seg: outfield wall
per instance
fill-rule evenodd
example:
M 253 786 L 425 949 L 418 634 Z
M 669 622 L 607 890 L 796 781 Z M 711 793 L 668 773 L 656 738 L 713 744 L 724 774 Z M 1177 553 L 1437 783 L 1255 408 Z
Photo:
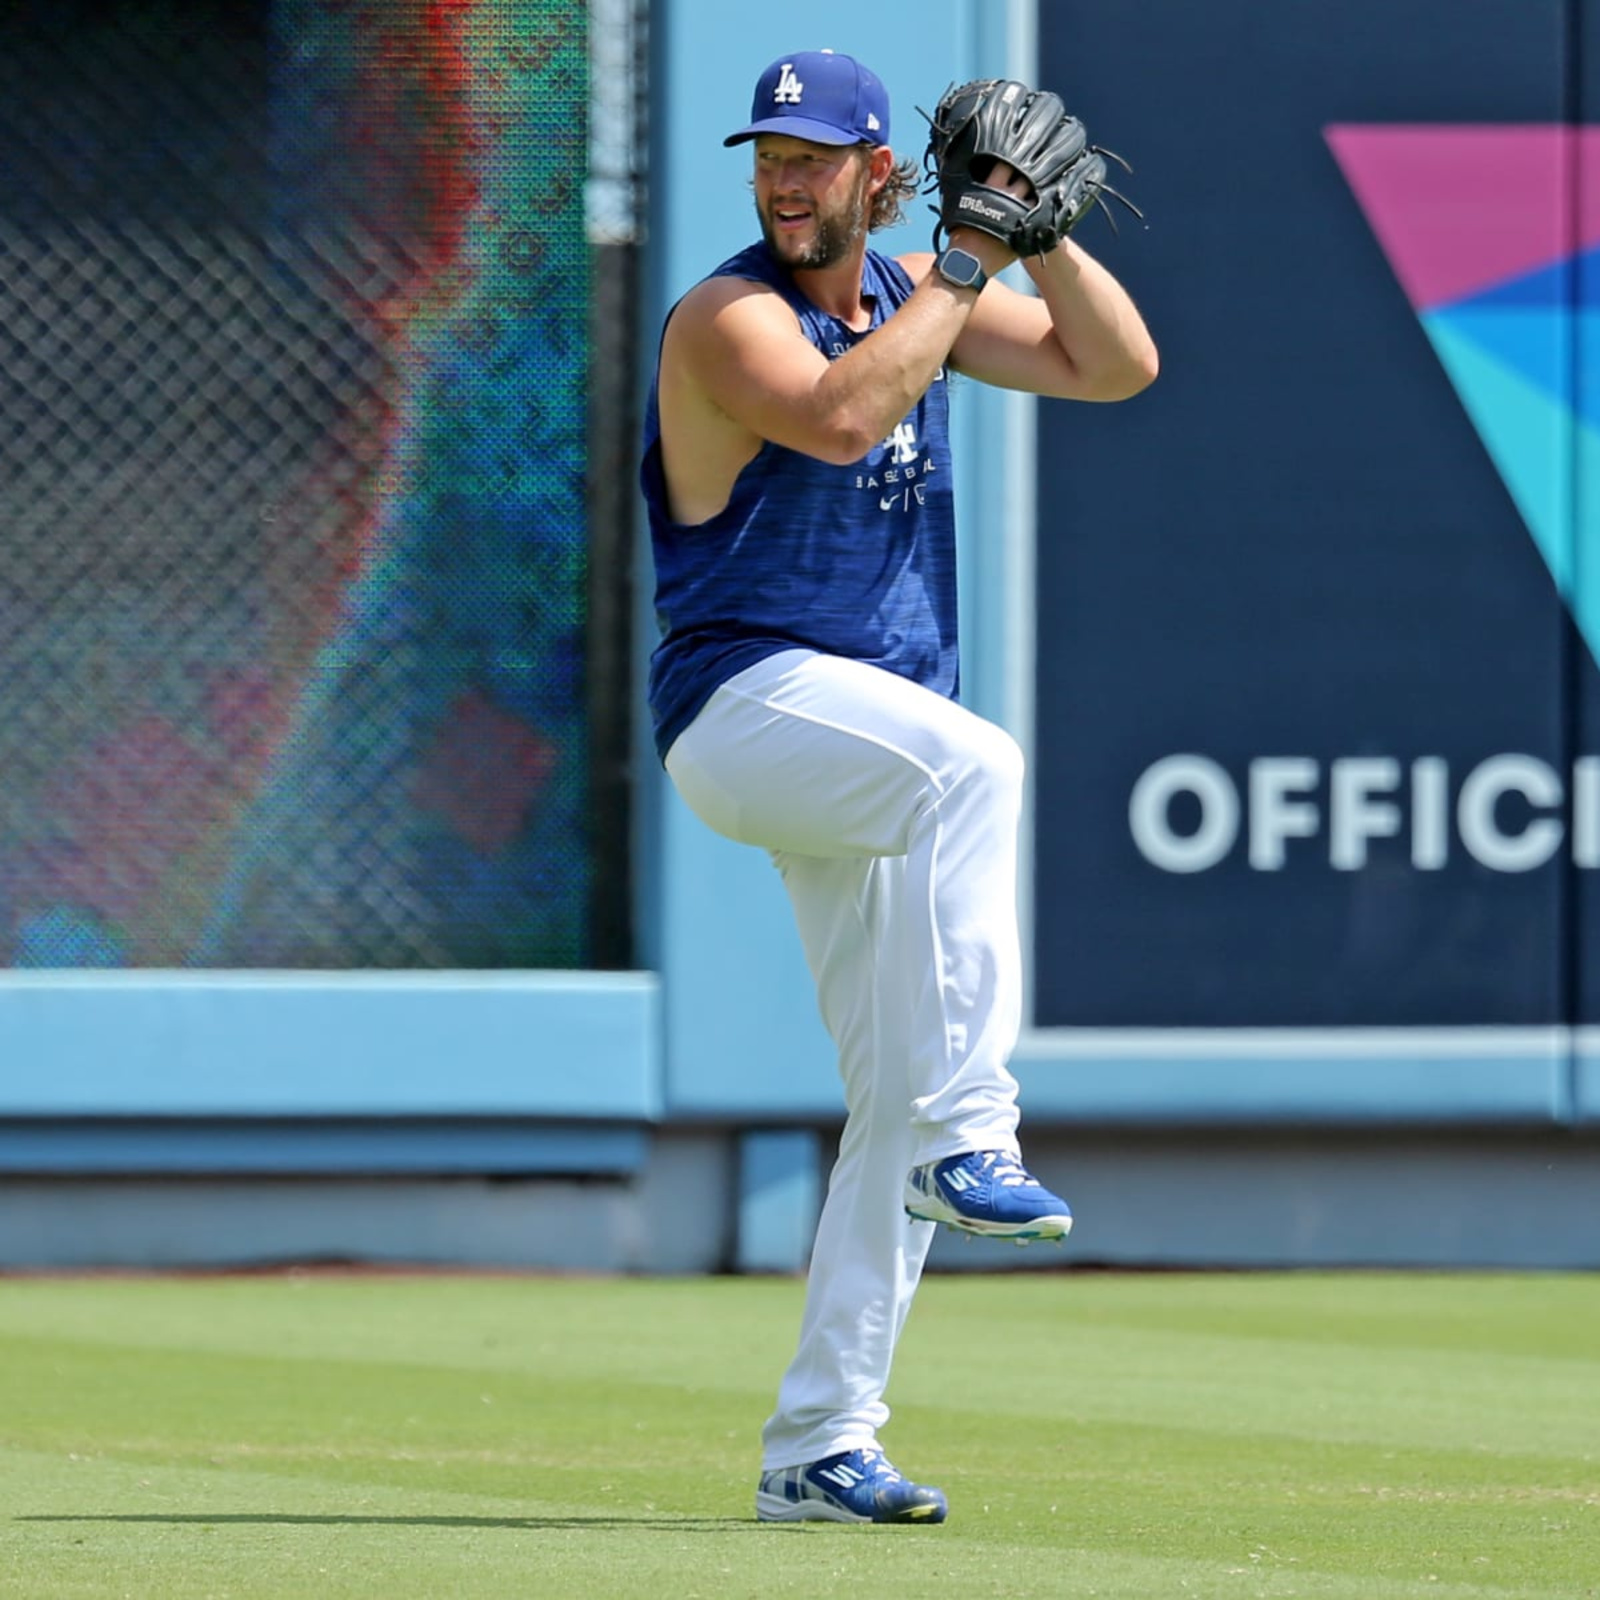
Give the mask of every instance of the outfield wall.
M 1016 732 L 1030 753 L 1029 1023 L 1016 1063 L 1037 1162 L 1091 1213 L 1083 1259 L 1600 1265 L 1600 1019 L 1592 953 L 1600 822 L 1592 542 L 1600 537 L 1600 266 L 1600 91 L 1600 3 L 1470 0 L 1101 8 L 943 0 L 875 17 L 870 46 L 837 0 L 812 7 L 807 39 L 731 0 L 654 7 L 648 325 L 749 232 L 742 153 L 721 148 L 756 69 L 788 47 L 857 48 L 889 83 L 901 148 L 919 146 L 917 114 L 952 78 L 1010 72 L 1059 85 L 1099 139 L 1129 155 L 1148 226 L 1087 224 L 1084 236 L 1145 307 L 1165 357 L 1159 384 L 1126 407 L 1046 407 L 964 386 L 954 406 L 969 701 Z M 837 1088 L 780 888 L 763 859 L 708 835 L 665 789 L 641 731 L 637 823 L 639 970 L 69 970 L 62 949 L 104 953 L 79 923 L 53 924 L 57 962 L 0 976 L 0 1262 L 210 1261 L 316 1254 L 682 1270 L 798 1264 L 838 1114 Z M 506 812 L 481 798 L 463 814 L 481 843 L 437 881 L 483 883 Z M 921 217 L 888 246 L 922 247 Z

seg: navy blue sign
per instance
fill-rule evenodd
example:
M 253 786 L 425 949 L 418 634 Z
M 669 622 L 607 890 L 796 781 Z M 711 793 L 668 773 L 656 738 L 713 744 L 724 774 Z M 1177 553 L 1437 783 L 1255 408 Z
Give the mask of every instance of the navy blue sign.
M 1600 160 L 1598 87 L 1600 8 L 1541 0 L 1306 0 L 1294 6 L 1154 0 L 1135 8 L 1040 6 L 1041 79 L 1135 168 L 1125 188 L 1149 214 L 1147 227 L 1086 222 L 1077 237 L 1131 288 L 1162 347 L 1163 376 L 1138 400 L 1112 407 L 1040 405 L 1034 942 L 1035 1026 L 1273 1026 L 1533 1024 L 1600 1020 L 1600 979 L 1588 975 L 1584 935 L 1600 911 L 1600 337 Z

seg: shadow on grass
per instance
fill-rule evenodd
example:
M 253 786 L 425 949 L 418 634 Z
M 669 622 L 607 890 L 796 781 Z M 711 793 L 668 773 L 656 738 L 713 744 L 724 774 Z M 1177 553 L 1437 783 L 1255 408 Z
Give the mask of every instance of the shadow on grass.
M 265 1512 L 230 1514 L 103 1514 L 23 1515 L 10 1518 L 13 1523 L 112 1524 L 330 1526 L 391 1526 L 477 1529 L 498 1528 L 529 1530 L 622 1527 L 652 1528 L 677 1532 L 726 1532 L 803 1526 L 799 1524 L 769 1524 L 742 1517 L 674 1517 L 660 1514 L 499 1517 L 461 1515 L 406 1516 L 296 1514 Z

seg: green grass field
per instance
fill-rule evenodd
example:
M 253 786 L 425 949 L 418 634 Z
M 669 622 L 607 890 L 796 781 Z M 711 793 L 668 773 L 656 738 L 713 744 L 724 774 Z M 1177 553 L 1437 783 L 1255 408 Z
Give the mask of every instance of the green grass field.
M 886 1444 L 898 1465 L 947 1489 L 952 1515 L 943 1527 L 762 1527 L 751 1520 L 757 1434 L 796 1328 L 802 1290 L 791 1281 L 282 1276 L 206 1279 L 0 1279 L 0 1594 L 8 1600 L 74 1596 L 551 1597 L 897 1596 L 1312 1597 L 1320 1598 L 1600 1596 L 1600 1277 L 1359 1275 L 1065 1275 L 929 1279 L 903 1344 Z

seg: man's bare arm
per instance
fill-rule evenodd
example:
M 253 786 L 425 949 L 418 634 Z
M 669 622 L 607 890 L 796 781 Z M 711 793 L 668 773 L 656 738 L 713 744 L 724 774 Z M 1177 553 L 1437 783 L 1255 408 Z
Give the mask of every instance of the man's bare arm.
M 688 381 L 718 413 L 750 434 L 835 464 L 857 461 L 901 422 L 934 380 L 980 298 L 972 291 L 957 288 L 930 274 L 894 315 L 843 355 L 831 360 L 808 341 L 782 297 L 743 280 L 713 279 L 693 290 L 671 319 L 663 352 L 663 368 Z
M 1061 398 L 1100 401 L 1121 400 L 1139 392 L 1155 379 L 1160 367 L 1156 347 L 1132 299 L 1107 269 L 1069 238 L 1042 260 L 1033 258 L 1023 263 L 1039 292 L 1037 297 L 1017 292 L 1002 282 L 989 284 L 953 349 L 953 363 L 960 372 L 997 386 Z M 906 257 L 905 264 L 914 275 L 928 271 L 932 257 Z

